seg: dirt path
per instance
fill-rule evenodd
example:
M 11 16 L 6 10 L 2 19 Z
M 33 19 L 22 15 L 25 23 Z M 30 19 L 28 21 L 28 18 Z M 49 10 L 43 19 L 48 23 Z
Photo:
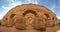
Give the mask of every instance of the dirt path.
M 48 27 L 46 31 L 47 32 L 55 32 L 59 30 L 60 30 L 60 25 L 58 25 L 54 27 Z
M 14 27 L 5 27 L 1 26 L 0 28 L 0 32 L 41 32 L 36 30 L 34 29 L 32 28 L 34 27 L 28 26 L 26 30 L 19 30 Z M 46 32 L 55 32 L 59 30 L 60 30 L 60 26 L 58 25 L 59 26 L 48 28 L 47 28 Z
M 0 32 L 39 32 L 34 29 L 31 29 L 33 28 L 29 26 L 29 28 L 28 26 L 26 30 L 19 30 L 13 27 L 8 27 L 10 28 L 4 27 L 0 27 Z

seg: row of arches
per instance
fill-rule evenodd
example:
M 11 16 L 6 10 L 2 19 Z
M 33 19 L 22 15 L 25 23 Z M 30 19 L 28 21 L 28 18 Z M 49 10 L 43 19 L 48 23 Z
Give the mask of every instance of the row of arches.
M 23 15 L 24 16 L 29 13 L 31 13 L 35 15 L 36 17 L 37 13 L 36 12 L 31 10 L 28 10 L 24 12 Z M 50 15 L 46 13 L 43 14 L 48 18 L 46 19 L 50 19 Z M 11 14 L 10 16 L 11 20 L 15 15 L 16 17 L 16 14 Z M 54 17 L 52 17 L 52 20 L 54 20 Z M 7 18 L 6 19 L 7 21 Z
M 29 13 L 31 13 L 35 15 L 33 16 L 37 16 L 37 13 L 35 11 L 31 10 L 29 10 L 25 11 L 22 15 L 24 16 Z M 52 24 L 48 22 L 51 22 L 51 18 L 49 14 L 45 13 L 43 14 L 46 16 L 46 20 L 45 18 L 47 24 L 50 25 L 48 24 Z M 11 21 L 14 17 L 15 15 L 16 17 L 16 14 L 11 14 L 10 17 Z M 9 18 L 5 18 L 7 22 L 8 19 Z M 52 17 L 52 20 L 54 20 L 54 17 Z
M 37 13 L 36 12 L 31 10 L 28 10 L 24 12 L 23 15 L 24 16 L 29 13 L 31 13 L 35 15 L 36 17 Z M 47 17 L 48 20 L 50 17 L 50 15 L 46 13 L 43 14 Z M 15 15 L 16 17 L 16 14 L 11 14 L 10 16 L 11 20 Z M 54 20 L 54 17 L 52 17 L 52 20 Z M 7 21 L 7 18 L 6 19 Z

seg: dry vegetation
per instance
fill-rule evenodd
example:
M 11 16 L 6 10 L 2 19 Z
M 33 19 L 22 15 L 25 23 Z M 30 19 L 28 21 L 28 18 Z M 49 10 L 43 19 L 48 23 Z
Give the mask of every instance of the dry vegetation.
M 1 19 L 0 21 L 0 27 L 1 25 Z
M 60 21 L 59 19 L 59 23 L 60 25 Z

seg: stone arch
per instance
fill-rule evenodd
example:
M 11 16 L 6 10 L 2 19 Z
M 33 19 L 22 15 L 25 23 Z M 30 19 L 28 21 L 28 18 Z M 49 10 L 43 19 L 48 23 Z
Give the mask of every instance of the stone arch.
M 31 10 L 28 10 L 24 12 L 23 15 L 24 16 L 29 13 L 31 13 L 35 15 L 36 17 L 37 13 L 35 11 Z
M 16 14 L 12 14 L 10 15 L 10 19 L 8 19 L 7 23 L 8 21 L 7 25 L 8 27 L 12 27 L 14 24 L 14 19 L 13 19 L 15 15 Z
M 16 14 L 11 14 L 10 18 L 12 19 L 15 15 Z
M 46 26 L 51 26 L 53 22 L 52 23 L 50 15 L 45 13 L 44 15 L 46 16 L 45 20 L 46 22 Z
M 43 14 L 45 15 L 47 19 L 51 19 L 50 18 L 49 14 L 45 14 L 47 13 Z
M 18 6 L 12 9 L 3 17 L 2 22 L 3 25 L 5 25 L 6 23 L 8 23 L 8 25 L 12 24 L 14 22 L 16 21 L 16 23 L 14 25 L 18 26 L 16 28 L 23 27 L 19 25 L 19 22 L 20 22 L 21 25 L 21 22 L 20 21 L 25 22 L 25 19 L 24 20 L 20 20 L 21 17 L 20 16 L 22 16 L 24 18 L 27 13 L 31 13 L 34 14 L 35 17 L 37 15 L 37 17 L 33 20 L 37 22 L 37 20 L 36 19 L 37 17 L 39 18 L 40 17 L 40 19 L 42 18 L 40 17 L 42 14 L 43 13 L 44 16 L 43 17 L 45 17 L 45 18 L 43 18 L 45 23 L 48 23 L 48 27 L 51 24 L 50 22 L 52 22 L 51 20 L 52 20 L 52 17 L 55 16 L 55 14 L 45 7 L 40 5 L 35 5 L 35 4 L 24 4 L 25 5 Z M 42 20 L 40 20 L 40 24 L 41 24 L 41 22 L 43 22 Z M 8 18 L 8 21 L 5 20 L 6 18 Z M 16 20 L 19 20 L 19 21 L 16 21 Z M 27 11 L 26 9 L 28 9 Z M 54 19 L 56 18 L 54 17 Z M 50 18 L 50 20 L 48 20 Z M 30 7 L 30 8 L 27 8 Z M 37 25 L 39 22 L 36 25 Z M 33 11 L 33 10 L 35 10 Z M 41 12 L 43 12 L 41 13 Z M 21 14 L 23 14 L 21 15 Z M 40 16 L 38 17 L 38 16 Z M 15 17 L 17 17 L 15 18 Z M 49 18 L 47 19 L 47 18 Z M 24 24 L 24 25 L 26 25 Z M 19 8 L 19 9 L 18 9 Z M 41 11 L 40 10 L 41 10 Z M 19 17 L 18 17 L 19 16 Z M 24 16 L 24 17 L 23 16 Z M 46 17 L 45 16 L 46 16 Z M 46 20 L 45 20 L 46 19 Z M 47 21 L 46 21 L 47 20 Z M 55 21 L 55 20 L 54 20 Z M 18 23 L 17 23 L 18 22 Z M 17 23 L 17 24 L 16 24 Z M 50 24 L 49 23 L 50 23 Z M 41 26 L 40 27 L 41 27 Z

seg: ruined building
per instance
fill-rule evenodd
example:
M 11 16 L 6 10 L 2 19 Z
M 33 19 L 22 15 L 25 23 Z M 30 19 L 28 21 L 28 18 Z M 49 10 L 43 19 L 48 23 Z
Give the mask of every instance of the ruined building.
M 26 29 L 26 27 L 30 26 L 36 29 L 38 29 L 42 27 L 48 27 L 54 25 L 58 24 L 57 23 L 56 16 L 52 11 L 45 7 L 40 5 L 34 4 L 22 4 L 24 5 L 20 5 L 13 8 L 4 16 L 1 23 L 2 23 L 2 25 L 11 27 L 14 26 L 17 28 L 24 29 Z

